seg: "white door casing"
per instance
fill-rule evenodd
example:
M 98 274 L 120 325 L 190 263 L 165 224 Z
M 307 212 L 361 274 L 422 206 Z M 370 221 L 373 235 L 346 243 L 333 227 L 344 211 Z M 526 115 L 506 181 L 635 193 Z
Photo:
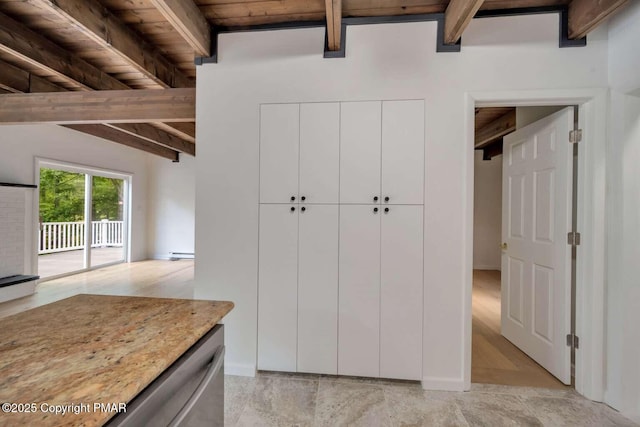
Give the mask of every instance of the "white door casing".
M 371 101 L 369 102 L 347 102 L 341 103 L 340 137 L 340 204 L 367 204 L 374 203 L 374 197 L 378 197 L 377 204 L 380 200 L 381 154 L 381 101 Z
M 261 106 L 260 119 L 260 203 L 290 203 L 290 197 L 298 197 L 299 151 L 299 104 L 265 104 Z
M 571 230 L 572 158 L 572 147 L 568 140 L 573 124 L 573 108 L 569 107 L 504 137 L 503 172 L 503 209 L 502 230 L 503 242 L 507 244 L 502 256 L 502 303 L 501 322 L 502 334 L 565 384 L 571 383 L 570 347 L 566 345 L 566 334 L 570 333 L 571 307 L 571 248 L 567 243 L 567 234 Z
M 301 372 L 337 375 L 338 307 L 338 249 L 339 205 L 301 205 L 306 211 L 299 210 L 298 285 L 297 371 Z
M 339 265 L 338 374 L 345 375 L 379 377 L 380 326 L 380 212 L 374 213 L 374 209 L 381 209 L 372 205 L 340 205 Z
M 258 326 L 258 369 L 296 372 L 297 325 L 298 235 L 298 206 L 283 204 L 261 204 L 260 208 L 259 243 Z
M 406 101 L 382 101 L 382 202 L 389 196 L 389 204 L 411 204 L 422 205 L 424 198 L 424 100 L 410 100 Z
M 381 235 L 381 288 L 380 321 L 380 377 L 412 380 L 422 380 L 422 325 L 423 301 L 423 206 L 392 205 L 382 208 Z
M 339 192 L 340 110 L 340 103 L 311 103 L 300 105 L 300 149 L 299 176 L 299 198 L 305 197 L 304 203 L 322 204 L 339 203 Z

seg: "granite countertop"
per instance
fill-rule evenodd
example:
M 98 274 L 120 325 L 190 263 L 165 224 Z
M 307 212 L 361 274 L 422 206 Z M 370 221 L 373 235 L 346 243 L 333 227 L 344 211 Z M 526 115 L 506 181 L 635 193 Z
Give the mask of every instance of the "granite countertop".
M 0 426 L 100 426 L 118 412 L 94 410 L 93 403 L 115 404 L 128 402 L 147 386 L 222 319 L 235 306 L 231 302 L 81 294 L 8 317 L 0 319 L 0 403 L 35 403 L 35 413 L 8 413 L 0 410 Z M 63 415 L 46 412 L 56 405 L 87 404 L 90 410 L 75 405 L 75 412 Z

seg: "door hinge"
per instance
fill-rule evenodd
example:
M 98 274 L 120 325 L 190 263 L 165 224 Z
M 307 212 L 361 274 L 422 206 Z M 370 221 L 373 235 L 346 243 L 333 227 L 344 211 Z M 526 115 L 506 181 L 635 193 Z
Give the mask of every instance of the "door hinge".
M 580 129 L 574 129 L 576 130 L 571 130 L 569 133 L 569 142 L 573 144 L 577 143 L 582 141 L 582 130 Z
M 566 336 L 566 340 L 567 346 L 576 348 L 577 350 L 579 347 L 579 338 L 577 335 L 573 334 L 567 334 Z
M 580 233 L 576 232 L 569 232 L 568 235 L 568 244 L 572 246 L 576 246 L 580 245 L 581 241 L 581 237 Z

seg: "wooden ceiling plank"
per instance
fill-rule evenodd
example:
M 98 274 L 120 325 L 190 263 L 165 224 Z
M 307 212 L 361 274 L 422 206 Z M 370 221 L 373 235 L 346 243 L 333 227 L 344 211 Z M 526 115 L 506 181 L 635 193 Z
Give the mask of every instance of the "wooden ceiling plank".
M 516 130 L 516 110 L 514 107 L 512 110 L 487 125 L 476 131 L 475 136 L 475 143 L 474 147 L 477 149 L 482 148 L 488 145 L 492 142 L 501 137 Z
M 568 10 L 568 17 L 569 39 L 578 39 L 582 38 L 595 28 L 607 18 L 627 4 L 630 0 L 573 0 L 569 3 Z
M 62 124 L 111 123 L 133 123 L 158 121 L 167 122 L 187 122 L 195 120 L 195 88 L 180 88 L 179 89 L 102 91 L 20 94 L 0 95 L 0 123 L 9 124 L 43 123 Z
M 457 43 L 466 28 L 482 5 L 485 0 L 451 0 L 445 12 L 444 44 L 453 44 Z
M 197 142 L 195 141 L 195 123 L 161 123 L 152 123 L 152 125 L 169 133 L 193 143 Z
M 149 43 L 109 11 L 99 2 L 95 0 L 28 0 L 34 2 L 71 23 L 85 36 L 91 39 L 107 50 L 125 60 L 140 72 L 153 81 L 160 87 L 195 87 L 195 82 L 186 76 L 154 46 Z
M 84 124 L 63 125 L 65 127 L 124 145 L 169 159 L 173 161 L 179 161 L 179 153 L 176 151 L 121 131 L 112 127 L 106 125 Z
M 192 0 L 150 0 L 153 5 L 159 10 L 166 19 L 193 49 L 196 55 L 205 56 L 211 56 L 211 40 L 209 23 L 196 5 Z

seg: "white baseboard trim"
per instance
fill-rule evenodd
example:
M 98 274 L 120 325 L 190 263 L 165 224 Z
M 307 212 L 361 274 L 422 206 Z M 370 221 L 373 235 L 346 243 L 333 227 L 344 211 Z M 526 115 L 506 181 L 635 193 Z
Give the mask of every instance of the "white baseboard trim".
M 27 282 L 0 288 L 0 303 L 24 297 L 35 293 L 36 281 Z
M 501 267 L 502 266 L 483 265 L 474 265 L 473 268 L 475 270 L 495 270 L 500 271 Z
M 465 384 L 462 379 L 441 378 L 427 377 L 423 377 L 421 384 L 424 390 L 443 391 L 455 391 L 459 392 L 466 391 Z
M 229 363 L 225 361 L 224 370 L 226 375 L 231 375 L 251 377 L 255 377 L 256 373 L 256 366 L 254 365 L 241 364 Z

